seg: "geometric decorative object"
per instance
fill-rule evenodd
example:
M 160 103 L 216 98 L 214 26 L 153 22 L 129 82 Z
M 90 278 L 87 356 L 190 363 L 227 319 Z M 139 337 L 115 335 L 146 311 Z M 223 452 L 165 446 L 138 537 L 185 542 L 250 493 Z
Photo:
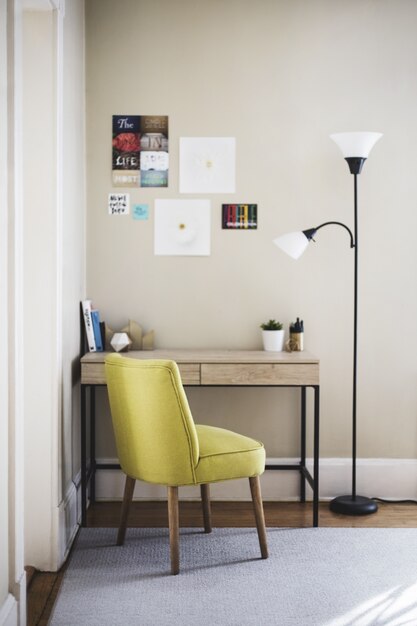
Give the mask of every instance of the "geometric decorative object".
M 131 346 L 132 342 L 127 333 L 114 333 L 110 343 L 113 348 L 116 352 L 120 352 L 129 350 L 130 346 Z
M 155 200 L 155 216 L 154 229 L 155 255 L 204 256 L 210 255 L 210 200 L 181 199 L 177 200 Z
M 353 342 L 353 383 L 352 406 L 352 482 L 350 494 L 336 497 L 330 503 L 330 509 L 337 513 L 348 515 L 365 515 L 375 513 L 378 507 L 375 501 L 369 498 L 357 495 L 356 490 L 356 458 L 357 436 L 357 339 L 358 317 L 358 207 L 357 176 L 361 173 L 363 165 L 375 143 L 382 137 L 382 133 L 366 132 L 355 132 L 351 133 L 339 133 L 330 135 L 340 149 L 349 167 L 350 172 L 354 177 L 354 234 L 344 223 L 331 221 L 306 230 L 282 235 L 272 242 L 293 258 L 298 259 L 313 239 L 318 230 L 329 225 L 337 225 L 343 227 L 348 233 L 350 237 L 350 247 L 354 249 L 354 313 Z
M 142 328 L 136 321 L 129 320 L 127 325 L 121 329 L 120 333 L 117 333 L 106 324 L 105 325 L 105 350 L 109 351 L 111 346 L 113 346 L 112 341 L 114 335 L 122 333 L 127 334 L 130 340 L 130 344 L 128 349 L 137 350 L 154 350 L 154 331 L 152 330 L 144 334 Z
M 180 179 L 179 188 L 181 193 L 235 193 L 235 137 L 181 137 L 180 142 Z
M 153 350 L 154 348 L 154 331 L 152 330 L 142 336 L 142 350 L 146 351 L 147 350 Z

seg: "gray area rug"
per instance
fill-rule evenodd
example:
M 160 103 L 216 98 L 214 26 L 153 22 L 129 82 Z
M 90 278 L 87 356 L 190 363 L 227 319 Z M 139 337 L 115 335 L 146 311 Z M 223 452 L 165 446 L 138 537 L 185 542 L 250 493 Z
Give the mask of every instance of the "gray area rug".
M 181 573 L 177 576 L 170 576 L 168 529 L 128 529 L 124 547 L 115 547 L 116 529 L 81 529 L 49 624 L 56 626 L 299 626 L 417 626 L 417 529 L 358 529 L 324 528 L 292 529 L 268 528 L 270 559 L 260 560 L 256 530 L 247 528 L 215 529 L 208 536 L 198 529 L 180 529 Z

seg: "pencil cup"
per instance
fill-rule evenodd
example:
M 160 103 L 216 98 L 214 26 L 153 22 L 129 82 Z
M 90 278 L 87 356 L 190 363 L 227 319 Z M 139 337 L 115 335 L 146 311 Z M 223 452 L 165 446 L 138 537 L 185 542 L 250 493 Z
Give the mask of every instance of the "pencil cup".
M 302 332 L 290 332 L 290 349 L 293 351 L 303 351 L 304 349 L 304 333 Z

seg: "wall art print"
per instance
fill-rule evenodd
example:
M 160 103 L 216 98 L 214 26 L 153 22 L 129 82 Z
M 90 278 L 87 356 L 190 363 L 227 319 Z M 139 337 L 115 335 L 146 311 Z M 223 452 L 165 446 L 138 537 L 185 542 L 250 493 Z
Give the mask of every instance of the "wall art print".
M 125 215 L 129 214 L 130 198 L 128 193 L 108 193 L 108 213 L 111 215 Z
M 179 189 L 181 193 L 235 193 L 235 137 L 181 137 L 180 142 L 180 180 Z
M 132 208 L 132 218 L 135 220 L 148 220 L 149 218 L 149 205 L 147 204 L 134 204 Z
M 240 230 L 257 229 L 258 218 L 257 215 L 257 204 L 222 204 L 222 229 Z
M 113 115 L 112 122 L 112 181 L 115 187 L 168 187 L 169 158 L 168 125 L 168 116 L 126 115 Z
M 188 199 L 170 200 L 161 199 L 155 200 L 154 239 L 154 255 L 173 256 L 210 256 L 210 237 L 211 209 L 209 200 L 201 199 Z

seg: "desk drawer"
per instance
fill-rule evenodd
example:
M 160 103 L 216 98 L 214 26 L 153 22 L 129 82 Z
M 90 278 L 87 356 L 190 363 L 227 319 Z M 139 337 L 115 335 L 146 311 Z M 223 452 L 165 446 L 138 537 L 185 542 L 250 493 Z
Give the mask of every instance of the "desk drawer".
M 253 364 L 201 364 L 201 385 L 240 385 L 244 386 L 257 385 L 319 385 L 319 368 L 318 364 L 312 363 L 300 363 L 294 364 L 290 363 L 278 364 Z
M 183 385 L 200 385 L 200 364 L 178 364 Z
M 104 363 L 82 363 L 81 370 L 81 380 L 82 384 L 86 384 L 105 385 L 106 383 Z M 186 385 L 200 385 L 200 364 L 187 364 L 178 364 L 183 384 Z

